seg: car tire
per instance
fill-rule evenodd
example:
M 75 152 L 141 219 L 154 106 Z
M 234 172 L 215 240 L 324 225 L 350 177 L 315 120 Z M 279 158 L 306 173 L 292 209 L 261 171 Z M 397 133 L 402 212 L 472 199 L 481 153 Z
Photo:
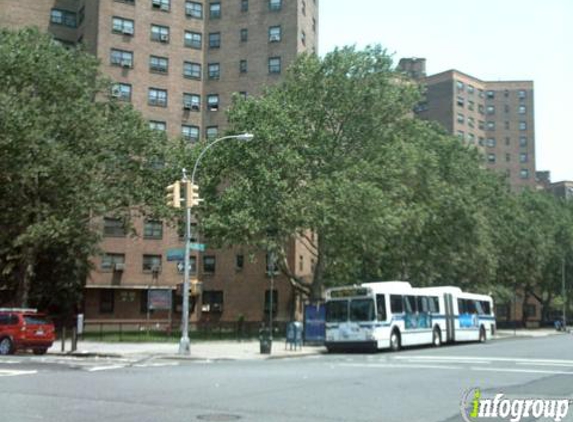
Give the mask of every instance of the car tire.
M 439 347 L 442 345 L 441 332 L 439 328 L 437 327 L 433 329 L 432 343 L 434 347 Z
M 0 355 L 8 355 L 13 353 L 14 352 L 14 348 L 13 343 L 11 339 L 7 337 L 3 337 L 5 338 L 0 339 Z
M 46 348 L 35 348 L 37 349 L 33 349 L 33 354 L 36 355 L 42 355 L 46 354 L 48 349 Z
M 401 348 L 401 339 L 400 334 L 398 330 L 394 330 L 391 335 L 390 338 L 390 347 L 391 351 L 396 352 L 400 350 Z

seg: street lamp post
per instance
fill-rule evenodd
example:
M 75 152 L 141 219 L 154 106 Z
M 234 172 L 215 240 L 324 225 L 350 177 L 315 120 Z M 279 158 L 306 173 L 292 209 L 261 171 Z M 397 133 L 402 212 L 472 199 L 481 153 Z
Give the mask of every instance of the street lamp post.
M 566 293 L 565 271 L 565 257 L 563 257 L 562 260 L 562 294 L 563 298 L 562 317 L 562 326 L 564 330 L 565 330 L 567 326 L 566 311 L 567 304 Z
M 190 276 L 190 260 L 191 224 L 191 198 L 186 198 L 187 201 L 186 208 L 185 252 L 184 267 L 183 301 L 182 308 L 182 331 L 179 346 L 179 354 L 187 356 L 190 352 L 189 325 L 189 298 Z M 200 161 L 206 152 L 212 147 L 219 142 L 228 139 L 236 139 L 242 141 L 248 141 L 253 138 L 253 134 L 247 133 L 242 134 L 226 136 L 217 139 L 208 144 L 201 152 L 195 162 L 191 177 L 191 186 L 195 186 L 195 177 Z M 183 171 L 183 181 L 188 182 L 185 168 Z M 190 188 L 187 192 L 191 192 Z

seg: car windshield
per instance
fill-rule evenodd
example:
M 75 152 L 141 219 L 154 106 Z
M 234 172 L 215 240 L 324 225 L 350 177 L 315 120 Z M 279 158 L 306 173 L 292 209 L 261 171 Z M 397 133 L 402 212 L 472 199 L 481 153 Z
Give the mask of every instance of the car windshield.
M 353 299 L 350 304 L 350 321 L 374 321 L 374 301 L 371 299 Z
M 347 321 L 348 317 L 348 300 L 340 300 L 338 301 L 331 301 L 326 304 L 326 322 L 343 322 Z

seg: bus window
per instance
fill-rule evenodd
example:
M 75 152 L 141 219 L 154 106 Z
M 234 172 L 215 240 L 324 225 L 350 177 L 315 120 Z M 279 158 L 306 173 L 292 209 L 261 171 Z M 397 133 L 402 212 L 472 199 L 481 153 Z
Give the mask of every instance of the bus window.
M 484 311 L 482 306 L 483 302 L 484 301 L 475 301 L 475 305 L 478 315 L 484 315 Z
M 466 301 L 462 299 L 459 299 L 457 300 L 458 304 L 458 314 L 463 314 L 468 313 L 467 307 L 466 305 Z
M 473 314 L 477 314 L 478 312 L 476 306 L 476 301 L 474 300 L 466 300 L 467 304 L 468 313 Z
M 424 296 L 418 296 L 417 299 L 417 308 L 418 312 L 423 313 L 428 313 L 429 311 L 428 298 Z
M 371 299 L 355 299 L 350 301 L 350 321 L 358 322 L 361 321 L 374 321 L 374 301 Z
M 485 315 L 491 315 L 491 307 L 490 302 L 486 301 L 480 301 L 481 306 L 483 311 Z
M 433 313 L 439 313 L 439 302 L 438 297 L 429 297 L 428 299 L 430 312 Z
M 415 313 L 416 311 L 416 297 L 414 296 L 404 296 L 404 308 L 406 313 Z
M 326 322 L 346 322 L 348 318 L 348 300 L 338 300 L 336 301 L 331 301 L 326 303 Z
M 384 321 L 387 319 L 386 308 L 385 299 L 385 295 L 383 294 L 377 294 L 376 296 L 377 308 L 377 317 L 378 321 Z
M 391 313 L 394 314 L 400 314 L 404 312 L 403 305 L 402 296 L 398 295 L 391 295 L 390 297 Z

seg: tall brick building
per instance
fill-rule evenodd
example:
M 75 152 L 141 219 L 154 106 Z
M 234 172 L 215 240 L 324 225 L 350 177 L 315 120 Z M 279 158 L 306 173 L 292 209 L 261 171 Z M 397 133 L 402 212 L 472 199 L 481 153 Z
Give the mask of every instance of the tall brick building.
M 482 148 L 484 152 L 487 167 L 505 174 L 514 191 L 526 187 L 535 188 L 535 138 L 534 115 L 534 94 L 532 81 L 484 81 L 456 70 L 450 70 L 427 77 L 425 69 L 425 59 L 407 58 L 400 61 L 398 67 L 423 84 L 426 89 L 424 101 L 417 107 L 417 115 L 424 119 L 436 121 L 442 124 L 447 131 L 464 141 Z
M 233 95 L 258 95 L 267 86 L 280 80 L 286 69 L 300 52 L 316 52 L 318 43 L 318 0 L 2 0 L 0 7 L 0 27 L 14 28 L 35 26 L 51 34 L 64 45 L 84 44 L 88 51 L 100 58 L 102 71 L 116 82 L 113 93 L 118 100 L 132 103 L 149 122 L 151 127 L 165 132 L 171 138 L 181 136 L 192 144 L 201 139 L 214 139 L 222 135 L 226 124 L 225 113 Z M 121 221 L 108 218 L 101 222 L 104 238 L 101 248 L 105 254 L 94 258 L 95 269 L 86 284 L 85 309 L 87 319 L 142 319 L 146 317 L 148 290 L 160 287 L 172 290 L 175 313 L 179 311 L 180 298 L 175 288 L 183 279 L 176 263 L 166 261 L 167 249 L 184 247 L 177 230 L 160 221 L 135 219 L 136 237 L 126 233 Z M 256 254 L 254 260 L 249 259 L 251 251 L 239 246 L 226 250 L 208 250 L 192 259 L 193 276 L 203 283 L 203 291 L 192 314 L 192 319 L 235 320 L 241 315 L 248 321 L 259 321 L 269 312 L 266 308 L 270 294 L 265 254 Z M 288 281 L 277 275 L 274 314 L 280 319 L 288 319 L 295 301 Z M 309 277 L 314 264 L 309 254 L 293 239 L 288 259 L 301 277 Z M 165 313 L 156 313 L 154 317 L 166 317 Z

